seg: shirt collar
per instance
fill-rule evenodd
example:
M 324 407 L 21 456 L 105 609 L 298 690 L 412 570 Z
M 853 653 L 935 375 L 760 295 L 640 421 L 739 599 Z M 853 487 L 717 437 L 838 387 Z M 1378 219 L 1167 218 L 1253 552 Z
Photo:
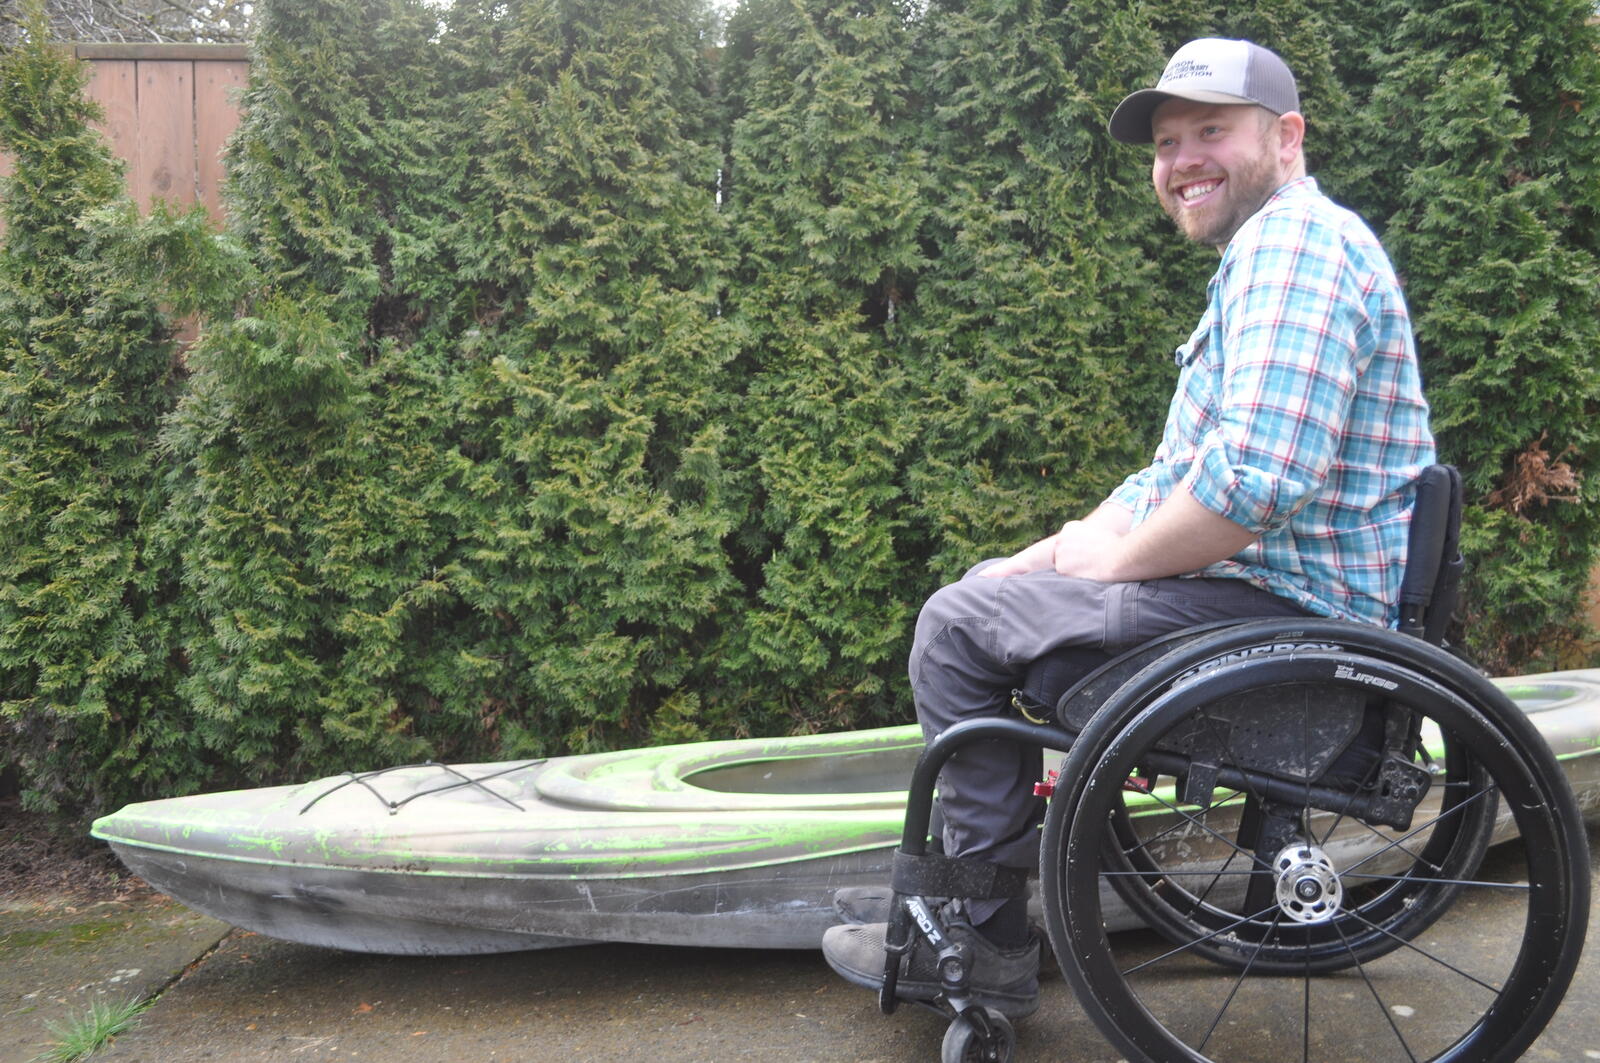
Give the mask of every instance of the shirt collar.
M 1263 210 L 1279 201 L 1316 195 L 1320 195 L 1320 190 L 1314 177 L 1307 175 L 1293 180 L 1283 185 L 1275 191 L 1263 205 Z
M 1314 177 L 1307 175 L 1290 181 L 1279 187 L 1252 217 L 1257 216 L 1279 202 L 1320 195 L 1320 189 Z M 1190 341 L 1178 347 L 1174 353 L 1174 361 L 1180 368 L 1189 365 L 1197 357 L 1195 336 L 1191 336 Z M 1210 321 L 1210 305 L 1202 321 L 1201 328 L 1196 331 L 1197 336 Z M 1212 277 L 1211 285 L 1216 284 L 1216 278 Z
M 1240 226 L 1238 230 L 1230 240 L 1228 247 L 1232 246 L 1233 240 L 1238 238 L 1238 233 L 1246 230 L 1254 220 L 1278 204 L 1289 201 L 1320 195 L 1320 190 L 1314 177 L 1307 175 L 1287 182 L 1274 191 L 1256 212 Z

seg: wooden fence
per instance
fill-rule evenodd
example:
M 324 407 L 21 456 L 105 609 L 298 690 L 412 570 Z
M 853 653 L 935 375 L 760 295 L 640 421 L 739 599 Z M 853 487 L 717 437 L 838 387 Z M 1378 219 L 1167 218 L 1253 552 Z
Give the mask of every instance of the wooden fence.
M 142 211 L 157 197 L 182 206 L 202 201 L 215 218 L 222 217 L 220 151 L 239 121 L 237 91 L 244 86 L 249 66 L 247 47 L 232 45 L 136 44 L 85 44 L 74 46 L 76 57 L 91 64 L 91 77 L 86 91 L 105 111 L 100 127 L 115 154 L 127 164 L 126 178 L 130 194 Z M 0 155 L 0 176 L 10 173 L 10 160 Z

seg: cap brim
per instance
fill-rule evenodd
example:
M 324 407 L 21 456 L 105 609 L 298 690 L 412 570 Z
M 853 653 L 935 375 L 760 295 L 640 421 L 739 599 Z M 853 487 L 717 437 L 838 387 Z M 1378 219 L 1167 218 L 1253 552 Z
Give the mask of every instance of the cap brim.
M 1212 104 L 1261 106 L 1257 101 L 1230 94 L 1207 90 L 1195 90 L 1175 92 L 1159 89 L 1143 89 L 1135 92 L 1124 98 L 1114 111 L 1108 124 L 1108 131 L 1115 140 L 1131 144 L 1151 143 L 1153 139 L 1152 126 L 1153 111 L 1162 103 L 1174 98 Z

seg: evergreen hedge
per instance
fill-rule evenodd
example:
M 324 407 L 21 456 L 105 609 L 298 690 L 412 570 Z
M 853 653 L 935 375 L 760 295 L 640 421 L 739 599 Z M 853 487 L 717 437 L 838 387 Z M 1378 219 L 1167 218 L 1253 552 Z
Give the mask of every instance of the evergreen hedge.
M 120 167 L 88 124 L 98 113 L 83 97 L 84 72 L 44 38 L 43 6 L 34 5 L 30 39 L 0 57 L 0 143 L 14 160 L 3 198 L 5 234 L 0 246 L 0 525 L 6 532 L 0 555 L 0 766 L 15 767 L 35 808 L 79 810 L 170 781 L 185 727 L 172 693 L 180 671 L 174 634 L 175 570 L 169 545 L 159 532 L 165 509 L 165 463 L 152 444 L 179 391 L 169 324 L 157 304 L 152 269 L 123 267 L 136 257 L 116 253 L 119 237 L 129 228 Z M 194 221 L 160 214 L 146 232 L 169 237 Z
M 1467 471 L 1474 564 L 1461 639 L 1495 672 L 1583 662 L 1580 597 L 1596 548 L 1596 197 L 1596 32 L 1579 0 L 1448 6 L 1416 0 L 1224 4 L 746 0 L 723 26 L 702 0 L 461 0 L 443 11 L 414 0 L 267 0 L 230 167 L 228 233 L 208 233 L 199 214 L 134 216 L 81 97 L 81 73 L 36 38 L 1 61 L 0 145 L 17 157 L 0 256 L 0 515 L 15 544 L 0 556 L 0 763 L 18 765 L 30 803 L 89 813 L 138 795 L 281 780 L 425 757 L 495 760 L 663 741 L 850 727 L 911 718 L 903 660 L 920 600 L 976 560 L 1012 550 L 1093 504 L 1153 447 L 1174 374 L 1168 354 L 1193 326 L 1214 256 L 1180 241 L 1153 202 L 1146 152 L 1109 141 L 1104 116 L 1184 38 L 1247 35 L 1280 50 L 1300 74 L 1313 172 L 1379 229 L 1408 286 L 1443 455 Z M 200 313 L 201 338 L 180 356 L 172 346 L 170 314 Z
M 723 202 L 733 248 L 723 320 L 739 351 L 724 387 L 737 397 L 731 453 L 740 472 L 736 530 L 726 545 L 741 590 L 714 649 L 720 664 L 715 692 L 735 730 L 818 729 L 905 718 L 898 675 L 926 573 L 914 541 L 903 473 L 918 431 L 915 394 L 900 323 L 915 278 L 925 269 L 926 163 L 909 79 L 915 63 L 910 12 L 900 0 L 802 4 L 787 0 L 751 0 L 729 22 L 721 85 L 730 124 Z

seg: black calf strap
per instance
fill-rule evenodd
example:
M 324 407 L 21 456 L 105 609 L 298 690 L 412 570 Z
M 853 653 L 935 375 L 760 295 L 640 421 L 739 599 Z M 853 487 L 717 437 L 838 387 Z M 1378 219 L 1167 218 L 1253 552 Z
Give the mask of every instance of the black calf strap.
M 1003 866 L 972 858 L 953 858 L 938 854 L 912 856 L 897 850 L 894 854 L 891 885 L 898 894 L 976 899 L 1015 897 L 1023 895 L 1027 887 L 1027 869 Z

